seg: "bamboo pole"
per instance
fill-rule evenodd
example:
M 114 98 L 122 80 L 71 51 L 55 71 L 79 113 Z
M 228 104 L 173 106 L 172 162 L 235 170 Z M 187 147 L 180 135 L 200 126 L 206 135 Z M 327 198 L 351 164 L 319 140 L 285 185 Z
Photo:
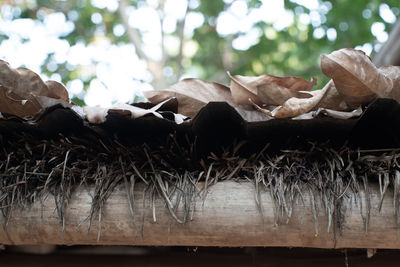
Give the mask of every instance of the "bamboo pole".
M 309 190 L 302 191 L 304 202 L 300 201 L 295 202 L 291 218 L 288 223 L 286 217 L 275 211 L 275 204 L 268 191 L 261 192 L 261 212 L 256 204 L 254 184 L 247 182 L 239 183 L 229 181 L 218 183 L 209 188 L 205 201 L 199 197 L 193 204 L 193 218 L 182 225 L 175 221 L 170 215 L 163 201 L 157 197 L 154 201 L 154 209 L 152 208 L 150 199 L 144 195 L 144 186 L 135 186 L 133 207 L 135 218 L 133 225 L 125 188 L 123 186 L 117 187 L 105 204 L 101 221 L 101 235 L 98 237 L 99 221 L 94 221 L 91 229 L 87 233 L 89 211 L 91 206 L 90 188 L 75 190 L 66 211 L 66 225 L 64 235 L 57 215 L 54 200 L 50 195 L 42 203 L 36 202 L 29 208 L 15 210 L 7 226 L 0 228 L 0 244 L 54 244 L 77 245 L 83 244 L 100 245 L 138 245 L 167 246 L 225 246 L 229 247 L 246 246 L 275 246 L 298 247 L 339 248 L 372 248 L 399 249 L 400 245 L 393 204 L 393 192 L 388 189 L 384 199 L 381 211 L 378 210 L 380 199 L 379 187 L 371 186 L 371 215 L 367 235 L 365 231 L 363 221 L 360 211 L 360 203 L 365 216 L 366 199 L 361 191 L 361 199 L 352 194 L 343 201 L 342 209 L 347 209 L 342 236 L 334 223 L 331 233 L 327 232 L 328 220 L 320 201 L 316 200 L 319 208 L 318 221 L 318 236 L 315 230 Z M 182 210 L 178 210 L 176 214 L 182 218 Z M 155 215 L 155 222 L 153 216 L 153 211 Z

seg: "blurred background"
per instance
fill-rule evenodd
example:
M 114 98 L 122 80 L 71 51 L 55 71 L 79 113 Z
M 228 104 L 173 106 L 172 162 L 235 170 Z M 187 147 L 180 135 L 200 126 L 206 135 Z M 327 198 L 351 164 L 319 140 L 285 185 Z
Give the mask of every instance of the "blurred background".
M 107 106 L 115 102 L 130 102 L 143 100 L 142 90 L 164 89 L 183 78 L 194 77 L 228 84 L 227 70 L 233 74 L 250 75 L 268 74 L 297 76 L 305 78 L 318 77 L 317 89 L 322 87 L 329 80 L 322 75 L 319 66 L 319 55 L 345 47 L 353 47 L 361 49 L 371 56 L 377 53 L 388 38 L 388 34 L 400 13 L 400 0 L 379 1 L 375 0 L 342 0 L 332 1 L 310 0 L 118 0 L 0 0 L 0 59 L 6 60 L 14 67 L 24 66 L 40 74 L 44 80 L 51 79 L 65 83 L 73 101 L 78 104 Z

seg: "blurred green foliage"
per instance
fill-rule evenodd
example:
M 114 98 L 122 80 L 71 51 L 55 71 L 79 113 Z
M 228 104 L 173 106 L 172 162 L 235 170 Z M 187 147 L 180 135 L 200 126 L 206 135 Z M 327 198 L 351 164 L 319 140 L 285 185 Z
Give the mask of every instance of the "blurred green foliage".
M 180 63 L 178 55 L 170 53 L 165 64 L 173 73 L 165 78 L 168 84 L 178 81 L 177 73 L 192 73 L 194 69 L 199 77 L 206 80 L 228 83 L 228 79 L 225 73 L 228 69 L 232 74 L 253 75 L 259 75 L 263 73 L 297 76 L 309 79 L 313 76 L 318 78 L 318 88 L 328 81 L 322 74 L 319 67 L 319 58 L 321 53 L 329 53 L 334 50 L 346 47 L 354 47 L 368 43 L 373 48 L 378 48 L 379 43 L 371 32 L 371 27 L 374 22 L 382 22 L 385 26 L 385 31 L 389 32 L 393 24 L 385 21 L 379 14 L 379 8 L 382 2 L 377 0 L 353 0 L 319 1 L 321 7 L 316 10 L 310 10 L 294 1 L 284 0 L 285 9 L 293 11 L 294 23 L 282 30 L 277 31 L 271 23 L 261 22 L 256 23 L 253 27 L 259 29 L 260 35 L 258 41 L 246 51 L 236 50 L 232 45 L 232 40 L 246 33 L 240 32 L 226 36 L 221 36 L 217 31 L 216 23 L 219 15 L 230 7 L 230 1 L 195 1 L 194 5 L 189 5 L 188 12 L 200 12 L 204 17 L 204 22 L 202 26 L 195 29 L 191 36 L 184 36 L 183 42 L 196 42 L 197 51 L 189 57 L 184 55 Z M 20 1 L 16 4 L 21 11 L 15 18 L 30 18 L 36 20 L 43 20 L 42 13 L 63 12 L 68 20 L 72 21 L 75 26 L 74 30 L 62 38 L 68 41 L 71 46 L 77 43 L 82 42 L 87 45 L 96 41 L 96 31 L 102 31 L 107 38 L 113 43 L 127 43 L 131 42 L 126 33 L 121 36 L 116 36 L 113 31 L 114 27 L 118 24 L 124 24 L 117 10 L 111 10 L 94 6 L 90 0 L 73 0 L 69 1 L 49 0 L 38 0 L 34 1 Z M 43 64 L 42 72 L 49 75 L 55 71 L 60 74 L 64 83 L 81 77 L 79 66 L 69 66 L 67 63 L 57 65 L 56 71 L 47 69 L 47 64 Z M 300 18 L 305 14 L 311 16 L 319 15 L 321 21 L 319 25 L 307 24 L 302 23 Z M 318 39 L 314 38 L 314 32 L 318 28 L 326 33 L 330 29 L 336 29 L 336 38 L 328 39 L 327 34 Z M 385 2 L 397 17 L 399 14 L 400 4 L 399 0 L 389 0 Z M 130 0 L 129 5 L 139 7 L 147 5 L 149 1 L 139 0 Z M 248 0 L 248 11 L 261 6 L 261 2 L 257 0 Z M 102 15 L 102 22 L 97 24 L 92 21 L 92 15 L 97 12 Z M 179 27 L 173 32 L 164 35 L 179 37 Z M 83 79 L 85 89 L 94 77 Z M 159 11 L 162 17 L 162 4 L 165 0 L 160 0 Z M 0 42 L 8 37 L 0 32 Z M 55 56 L 49 53 L 48 60 Z M 84 103 L 80 100 L 75 99 L 76 102 Z

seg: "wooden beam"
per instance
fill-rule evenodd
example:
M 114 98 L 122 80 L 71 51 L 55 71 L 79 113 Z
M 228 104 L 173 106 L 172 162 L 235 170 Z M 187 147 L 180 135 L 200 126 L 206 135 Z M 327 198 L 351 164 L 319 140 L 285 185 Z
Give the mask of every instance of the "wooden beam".
M 393 205 L 393 192 L 388 189 L 384 199 L 381 211 L 378 210 L 380 199 L 379 187 L 371 186 L 371 213 L 368 233 L 365 233 L 363 219 L 360 212 L 361 203 L 365 214 L 366 201 L 363 192 L 360 199 L 351 194 L 343 203 L 342 209 L 346 209 L 344 229 L 341 236 L 335 224 L 330 234 L 327 232 L 328 220 L 320 201 L 316 200 L 319 208 L 318 221 L 318 236 L 315 231 L 310 191 L 305 189 L 302 192 L 304 203 L 299 199 L 294 205 L 291 218 L 288 223 L 285 216 L 276 219 L 274 202 L 268 191 L 261 192 L 261 213 L 256 204 L 254 184 L 247 182 L 239 183 L 229 181 L 219 183 L 209 188 L 205 202 L 200 198 L 194 202 L 193 219 L 183 224 L 177 223 L 170 215 L 163 201 L 157 197 L 154 201 L 156 223 L 153 219 L 153 211 L 149 198 L 144 197 L 144 187 L 139 185 L 135 187 L 134 202 L 135 225 L 133 227 L 125 189 L 122 185 L 115 190 L 104 206 L 101 227 L 101 235 L 98 241 L 98 221 L 94 220 L 91 230 L 87 233 L 89 211 L 91 206 L 90 190 L 81 188 L 74 192 L 66 212 L 66 226 L 64 235 L 57 215 L 54 199 L 50 196 L 41 203 L 34 203 L 30 208 L 15 210 L 6 228 L 0 227 L 0 244 L 55 244 L 78 245 L 82 244 L 103 245 L 199 246 L 224 246 L 228 247 L 259 246 L 310 247 L 327 248 L 371 248 L 400 249 L 400 243 Z M 182 217 L 182 210 L 178 210 L 177 215 Z

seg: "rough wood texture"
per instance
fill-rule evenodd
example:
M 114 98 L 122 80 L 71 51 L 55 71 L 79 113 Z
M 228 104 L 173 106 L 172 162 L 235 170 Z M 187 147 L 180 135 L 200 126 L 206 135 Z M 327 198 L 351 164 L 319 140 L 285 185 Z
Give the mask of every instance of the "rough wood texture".
M 6 229 L 0 226 L 0 244 L 75 244 L 140 245 L 169 246 L 278 246 L 332 248 L 400 248 L 400 242 L 394 212 L 392 190 L 386 193 L 380 213 L 378 209 L 380 199 L 379 188 L 371 186 L 371 217 L 367 235 L 365 232 L 363 219 L 360 213 L 360 202 L 365 209 L 366 205 L 364 197 L 359 198 L 351 197 L 347 198 L 343 207 L 347 209 L 343 234 L 339 234 L 339 229 L 335 225 L 332 232 L 327 232 L 327 218 L 322 206 L 318 203 L 319 210 L 318 221 L 318 235 L 315 234 L 314 221 L 311 208 L 310 194 L 308 190 L 303 191 L 304 204 L 300 200 L 294 206 L 292 217 L 287 224 L 285 216 L 280 216 L 276 225 L 275 206 L 268 191 L 261 193 L 262 210 L 261 214 L 255 203 L 254 185 L 250 183 L 220 182 L 208 189 L 209 192 L 205 200 L 199 199 L 194 203 L 193 219 L 183 224 L 177 223 L 169 214 L 163 202 L 159 199 L 155 199 L 156 222 L 153 221 L 153 210 L 147 197 L 143 199 L 144 187 L 136 186 L 134 200 L 135 226 L 133 226 L 124 186 L 117 188 L 106 203 L 102 219 L 100 239 L 98 241 L 98 221 L 94 221 L 91 230 L 87 232 L 88 222 L 87 220 L 91 204 L 90 190 L 81 188 L 73 194 L 67 210 L 66 230 L 63 236 L 53 199 L 50 195 L 42 204 L 36 203 L 29 209 L 15 211 Z M 180 210 L 177 215 L 183 215 Z

